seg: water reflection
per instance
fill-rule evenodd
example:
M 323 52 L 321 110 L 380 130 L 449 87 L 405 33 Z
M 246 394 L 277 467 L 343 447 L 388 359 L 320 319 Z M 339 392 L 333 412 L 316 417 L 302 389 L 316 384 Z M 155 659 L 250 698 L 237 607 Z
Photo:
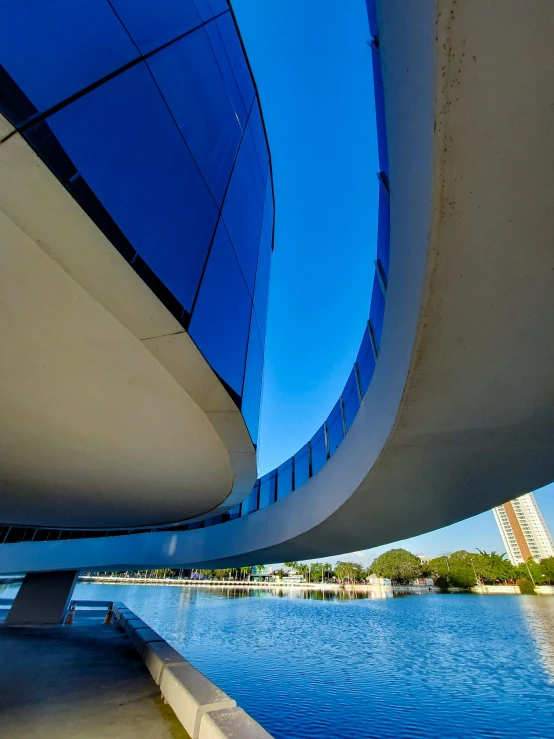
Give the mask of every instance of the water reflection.
M 248 587 L 171 587 L 144 585 L 104 585 L 80 583 L 76 590 L 76 598 L 124 601 L 190 661 L 231 696 L 277 739 L 510 739 L 546 739 L 553 736 L 554 597 L 430 595 L 426 597 L 372 598 L 370 592 Z
M 295 600 L 336 601 L 363 600 L 381 600 L 391 598 L 402 598 L 408 595 L 404 593 L 395 593 L 391 591 L 373 590 L 356 590 L 346 589 L 336 590 L 278 587 L 280 586 L 259 588 L 235 586 L 219 586 L 202 589 L 202 593 L 207 597 L 214 596 L 234 599 L 239 598 L 283 598 Z M 180 602 L 191 601 L 190 594 L 193 588 L 182 587 Z
M 539 658 L 545 670 L 548 674 L 550 683 L 554 685 L 554 598 L 546 596 L 522 596 L 519 600 L 525 620 L 538 651 Z

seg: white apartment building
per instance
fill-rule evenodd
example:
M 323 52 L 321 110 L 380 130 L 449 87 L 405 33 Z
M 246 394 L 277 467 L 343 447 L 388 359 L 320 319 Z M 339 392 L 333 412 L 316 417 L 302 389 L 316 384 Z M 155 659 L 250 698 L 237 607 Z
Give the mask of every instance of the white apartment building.
M 535 561 L 554 556 L 554 543 L 533 494 L 528 493 L 505 504 L 494 508 L 493 512 L 497 523 L 509 558 L 513 565 L 518 565 L 532 557 Z

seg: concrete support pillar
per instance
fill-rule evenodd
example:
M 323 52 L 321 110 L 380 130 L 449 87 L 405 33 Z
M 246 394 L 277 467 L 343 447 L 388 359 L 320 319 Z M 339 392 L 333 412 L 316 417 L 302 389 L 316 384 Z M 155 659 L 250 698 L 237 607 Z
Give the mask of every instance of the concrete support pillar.
M 62 623 L 68 605 L 78 576 L 78 570 L 66 570 L 64 571 L 27 573 L 6 619 L 6 625 L 10 626 L 21 625 L 56 625 Z

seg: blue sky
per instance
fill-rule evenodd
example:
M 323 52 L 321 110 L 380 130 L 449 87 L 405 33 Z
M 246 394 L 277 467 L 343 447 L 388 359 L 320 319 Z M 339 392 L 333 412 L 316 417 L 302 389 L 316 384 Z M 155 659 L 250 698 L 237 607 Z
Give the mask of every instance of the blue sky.
M 299 449 L 323 422 L 341 392 L 356 355 L 368 312 L 375 251 L 377 203 L 377 157 L 369 33 L 364 0 L 301 0 L 233 0 L 233 4 L 260 93 L 272 155 L 276 203 L 276 234 L 270 288 L 260 440 L 259 467 L 262 474 L 278 465 Z M 432 555 L 463 548 L 504 550 L 492 513 L 488 512 L 450 527 L 401 543 L 412 551 Z M 547 524 L 554 530 L 554 484 L 536 494 Z M 356 553 L 356 558 L 364 562 L 390 547 Z

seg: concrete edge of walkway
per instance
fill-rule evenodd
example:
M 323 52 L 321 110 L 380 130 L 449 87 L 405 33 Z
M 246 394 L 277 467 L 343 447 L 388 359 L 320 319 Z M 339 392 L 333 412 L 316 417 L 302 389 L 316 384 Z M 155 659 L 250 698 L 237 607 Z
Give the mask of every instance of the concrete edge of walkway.
M 237 707 L 236 702 L 213 683 L 185 659 L 156 632 L 121 602 L 113 602 L 113 614 L 116 621 L 130 639 L 143 660 L 153 679 L 160 689 L 165 702 L 169 704 L 178 719 L 192 739 L 226 739 L 239 736 L 243 739 L 272 739 L 271 735 L 241 708 Z

